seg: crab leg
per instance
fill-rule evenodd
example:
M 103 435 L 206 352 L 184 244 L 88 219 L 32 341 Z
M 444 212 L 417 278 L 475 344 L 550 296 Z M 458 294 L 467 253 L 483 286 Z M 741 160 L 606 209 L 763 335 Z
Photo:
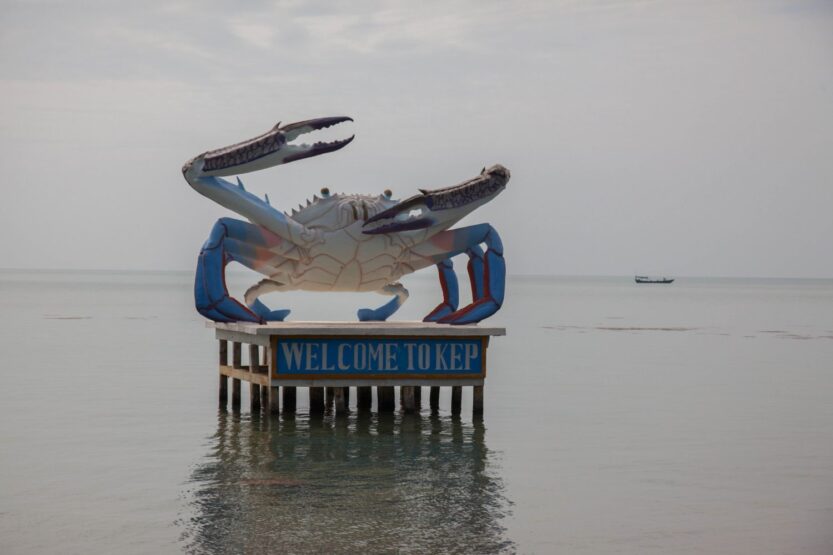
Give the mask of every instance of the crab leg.
M 425 318 L 429 321 L 437 321 L 442 323 L 461 324 L 475 323 L 497 312 L 502 304 L 505 291 L 505 266 L 502 243 L 496 230 L 488 224 L 480 224 L 474 226 L 441 232 L 423 245 L 418 245 L 412 249 L 412 264 L 417 269 L 435 262 L 440 267 L 441 283 L 449 283 L 453 279 L 456 286 L 456 279 L 450 271 L 439 264 L 465 251 L 469 257 L 469 264 L 468 268 L 471 282 L 473 303 L 463 308 L 438 317 L 436 311 L 444 312 L 442 304 Z M 488 248 L 485 254 L 478 246 L 484 242 Z M 451 295 L 446 295 L 445 302 Z
M 269 309 L 258 297 L 269 292 L 297 290 L 296 288 L 287 284 L 282 283 L 273 279 L 264 279 L 247 290 L 244 296 L 247 305 L 257 314 L 267 321 L 282 321 L 292 312 L 288 309 L 276 310 Z
M 251 224 L 229 218 L 222 218 L 216 222 L 199 255 L 195 280 L 195 302 L 198 312 L 211 320 L 223 322 L 240 321 L 260 322 L 264 320 L 275 319 L 284 311 L 270 311 L 262 303 L 246 307 L 230 296 L 225 283 L 225 266 L 232 261 L 237 261 L 256 271 L 264 273 L 274 271 L 275 267 L 298 253 L 295 245 L 287 244 L 280 237 Z
M 437 263 L 439 278 L 443 293 L 443 301 L 430 313 L 423 320 L 427 322 L 434 322 L 458 309 L 459 298 L 459 290 L 458 281 L 453 269 L 453 262 L 448 258 Z
M 400 283 L 396 282 L 385 286 L 376 292 L 383 294 L 391 294 L 395 297 L 382 306 L 376 309 L 360 309 L 357 314 L 360 321 L 384 321 L 399 309 L 409 295 L 407 289 Z

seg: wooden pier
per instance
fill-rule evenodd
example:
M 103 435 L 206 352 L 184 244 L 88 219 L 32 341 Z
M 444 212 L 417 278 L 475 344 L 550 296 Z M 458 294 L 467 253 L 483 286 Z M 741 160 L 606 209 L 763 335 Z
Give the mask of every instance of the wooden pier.
M 427 399 L 431 411 L 439 411 L 441 387 L 450 389 L 450 410 L 453 415 L 461 412 L 463 388 L 472 388 L 473 415 L 483 414 L 483 391 L 486 375 L 486 354 L 490 337 L 506 335 L 505 328 L 474 325 L 456 326 L 418 322 L 363 323 L 329 322 L 286 322 L 265 324 L 207 322 L 208 327 L 214 328 L 219 345 L 219 401 L 221 408 L 228 405 L 230 379 L 232 410 L 240 410 L 242 383 L 248 383 L 251 412 L 295 413 L 299 391 L 309 395 L 309 414 L 322 414 L 329 409 L 340 415 L 349 413 L 353 392 L 356 411 L 372 411 L 375 390 L 377 412 L 392 412 L 396 410 L 398 388 L 400 408 L 406 413 L 420 412 L 423 401 L 423 388 L 429 388 Z

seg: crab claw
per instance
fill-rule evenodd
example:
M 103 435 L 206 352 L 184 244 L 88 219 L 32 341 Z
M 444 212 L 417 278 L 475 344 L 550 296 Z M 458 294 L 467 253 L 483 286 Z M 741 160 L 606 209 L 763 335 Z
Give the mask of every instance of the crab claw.
M 509 170 L 498 164 L 484 169 L 478 176 L 453 186 L 435 190 L 420 189 L 421 193 L 402 201 L 366 220 L 363 226 L 362 233 L 369 234 L 393 233 L 421 229 L 438 225 L 451 225 L 476 208 L 492 199 L 504 189 L 510 177 Z
M 347 121 L 354 121 L 348 117 L 325 117 L 293 123 L 283 126 L 279 123 L 265 133 L 251 139 L 229 146 L 207 152 L 201 155 L 204 161 L 203 176 L 227 176 L 251 172 L 338 150 L 350 143 L 354 136 L 341 140 L 324 142 L 293 144 L 293 142 L 303 135 Z
M 437 223 L 433 217 L 429 216 L 433 204 L 431 196 L 420 194 L 409 198 L 367 219 L 363 225 L 362 232 L 366 234 L 376 234 L 405 231 L 427 228 Z

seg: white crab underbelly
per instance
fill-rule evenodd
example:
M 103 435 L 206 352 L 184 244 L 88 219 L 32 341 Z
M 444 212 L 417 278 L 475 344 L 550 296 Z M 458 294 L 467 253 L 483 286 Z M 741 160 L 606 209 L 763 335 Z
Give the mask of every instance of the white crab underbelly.
M 370 260 L 359 260 L 355 258 L 345 261 L 340 261 L 326 253 L 308 259 L 296 262 L 291 272 L 280 276 L 273 276 L 277 281 L 281 281 L 296 289 L 312 291 L 347 291 L 356 292 L 375 291 L 397 280 L 404 273 L 395 257 L 385 254 L 378 255 Z
M 361 233 L 361 222 L 349 228 L 325 235 L 320 243 L 303 252 L 301 258 L 281 267 L 280 275 L 271 276 L 274 280 L 287 285 L 293 289 L 316 291 L 349 291 L 356 292 L 377 291 L 411 271 L 400 263 L 407 250 L 384 235 L 367 235 Z

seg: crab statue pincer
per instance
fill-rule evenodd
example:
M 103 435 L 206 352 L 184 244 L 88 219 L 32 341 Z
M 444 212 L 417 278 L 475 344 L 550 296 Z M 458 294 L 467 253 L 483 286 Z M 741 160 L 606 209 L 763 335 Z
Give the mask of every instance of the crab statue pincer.
M 376 292 L 394 297 L 380 308 L 358 310 L 360 321 L 384 321 L 397 310 L 408 297 L 408 291 L 397 281 L 400 277 L 432 265 L 437 266 L 444 300 L 423 320 L 451 324 L 473 324 L 496 313 L 504 299 L 505 267 L 502 242 L 495 228 L 485 223 L 457 229 L 448 229 L 473 210 L 494 198 L 505 188 L 511 173 L 500 164 L 485 168 L 476 177 L 447 188 L 423 191 L 403 201 L 392 200 L 390 190 L 380 195 L 334 194 L 325 188 L 302 208 L 285 213 L 272 207 L 267 196 L 262 199 L 246 191 L 238 176 L 236 185 L 220 177 L 251 172 L 338 150 L 350 143 L 354 137 L 330 142 L 296 143 L 300 136 L 350 120 L 346 117 L 326 117 L 284 125 L 277 124 L 268 132 L 249 140 L 199 155 L 185 163 L 181 172 L 194 190 L 249 220 L 218 219 L 199 255 L 195 281 L 195 300 L 198 313 L 217 322 L 243 321 L 260 323 L 283 320 L 291 311 L 269 309 L 258 297 L 269 292 L 294 290 Z M 233 260 L 268 277 L 247 290 L 244 305 L 229 295 L 225 283 L 225 265 Z M 467 256 L 473 303 L 458 309 L 458 285 L 451 258 L 464 252 Z

